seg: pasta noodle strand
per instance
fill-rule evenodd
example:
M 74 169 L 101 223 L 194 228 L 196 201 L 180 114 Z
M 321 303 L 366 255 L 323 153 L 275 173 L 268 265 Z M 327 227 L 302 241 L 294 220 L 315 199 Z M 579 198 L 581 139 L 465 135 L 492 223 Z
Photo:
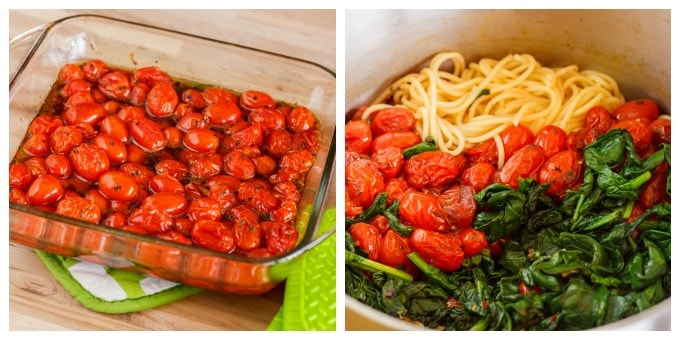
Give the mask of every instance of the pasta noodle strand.
M 509 126 L 522 124 L 536 133 L 545 125 L 556 125 L 568 133 L 582 126 L 585 115 L 591 107 L 600 105 L 611 111 L 626 101 L 613 78 L 600 72 L 589 70 L 580 71 L 577 65 L 553 68 L 543 67 L 531 54 L 511 54 L 499 60 L 484 58 L 475 63 L 466 64 L 464 57 L 459 52 L 442 52 L 433 57 L 429 65 L 418 73 L 407 74 L 396 81 L 388 88 L 364 111 L 362 119 L 369 120 L 372 114 L 385 108 L 396 106 L 410 110 L 416 119 L 416 129 L 423 137 L 432 136 L 441 150 L 456 155 L 481 142 L 493 138 L 499 151 L 498 168 L 506 162 L 500 133 Z M 445 65 L 452 65 L 450 71 L 444 70 Z

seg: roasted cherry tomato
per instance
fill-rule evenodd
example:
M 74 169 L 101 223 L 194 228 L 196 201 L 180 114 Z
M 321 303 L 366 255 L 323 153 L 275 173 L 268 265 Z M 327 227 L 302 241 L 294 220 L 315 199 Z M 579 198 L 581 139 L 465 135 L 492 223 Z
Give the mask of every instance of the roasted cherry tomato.
M 309 130 L 315 127 L 316 121 L 313 114 L 307 107 L 303 106 L 295 106 L 288 115 L 287 120 L 287 127 L 295 132 L 301 132 Z
M 286 128 L 286 115 L 275 109 L 267 108 L 263 108 L 261 109 L 256 109 L 250 112 L 247 117 L 248 122 L 252 124 L 260 124 L 263 128 L 263 132 L 267 134 L 274 130 Z
M 147 152 L 157 152 L 165 148 L 167 142 L 162 130 L 158 124 L 149 118 L 143 117 L 133 118 L 130 122 L 130 131 L 135 143 Z
M 256 170 L 255 166 L 251 159 L 240 151 L 231 151 L 224 156 L 224 168 L 226 173 L 235 177 L 242 180 L 252 179 L 255 176 Z
M 102 215 L 98 206 L 88 199 L 81 197 L 68 197 L 60 201 L 57 205 L 55 213 L 88 222 L 95 223 L 95 224 L 100 222 Z
M 162 174 L 154 176 L 149 180 L 148 185 L 149 189 L 155 193 L 163 192 L 167 192 L 179 194 L 184 195 L 186 192 L 184 187 L 178 179 L 167 174 Z
M 266 136 L 264 140 L 264 146 L 267 151 L 271 154 L 275 156 L 280 156 L 292 150 L 292 142 L 293 142 L 291 133 L 284 129 L 278 129 L 273 131 Z
M 404 165 L 404 172 L 407 182 L 412 186 L 419 189 L 426 188 L 436 188 L 445 186 L 456 180 L 466 165 L 466 160 L 464 156 L 460 155 L 455 156 L 445 152 L 439 151 L 428 151 L 416 155 L 407 160 Z
M 161 83 L 172 84 L 173 82 L 169 75 L 161 70 L 157 67 L 153 66 L 144 67 L 138 68 L 133 72 L 132 77 L 132 82 L 135 86 L 141 83 L 144 83 L 150 86 L 154 86 Z
M 464 252 L 462 248 L 460 239 L 456 236 L 449 234 L 444 234 L 439 232 L 422 229 L 416 229 L 411 235 L 409 239 L 413 248 L 422 259 L 441 270 L 449 272 L 459 269 L 462 264 L 464 257 Z
M 297 181 L 303 178 L 304 175 L 310 170 L 314 163 L 314 157 L 308 150 L 297 150 L 284 154 L 279 160 L 279 170 L 274 175 L 270 176 L 270 182 L 275 183 L 282 181 Z
M 56 116 L 43 115 L 36 118 L 30 125 L 28 131 L 29 136 L 36 134 L 42 134 L 48 136 L 58 127 L 64 125 L 62 120 Z
M 405 256 L 412 252 L 411 248 L 408 241 L 408 238 L 400 235 L 392 229 L 388 229 L 385 233 L 381 240 L 379 248 L 378 257 L 379 262 L 395 268 L 407 266 L 411 261 Z
M 109 159 L 111 164 L 120 164 L 128 160 L 128 156 L 127 149 L 126 145 L 118 139 L 110 135 L 106 134 L 99 134 L 92 140 L 92 144 L 93 144 L 104 150 Z
M 643 98 L 628 101 L 625 103 L 615 108 L 612 112 L 612 116 L 616 118 L 619 121 L 629 120 L 646 119 L 650 121 L 653 121 L 657 119 L 659 115 L 659 109 L 657 104 L 649 99 Z
M 194 242 L 202 247 L 226 253 L 230 253 L 235 249 L 236 245 L 233 228 L 220 221 L 206 220 L 201 220 L 194 223 L 191 233 L 191 237 Z
M 203 110 L 203 114 L 206 120 L 211 124 L 215 126 L 220 126 L 233 124 L 243 119 L 243 114 L 235 103 L 231 101 L 222 101 L 215 103 L 208 106 Z
M 447 214 L 440 206 L 438 200 L 435 196 L 425 193 L 414 191 L 408 191 L 400 196 L 399 216 L 405 223 L 419 229 L 425 229 L 435 231 L 447 231 L 451 229 L 449 222 L 447 220 Z
M 210 87 L 205 89 L 201 92 L 202 98 L 206 101 L 207 105 L 209 105 L 220 102 L 231 102 L 238 103 L 239 99 L 238 97 L 229 91 L 218 87 Z
M 541 167 L 538 178 L 539 183 L 543 184 L 547 183 L 551 183 L 546 194 L 556 197 L 562 198 L 568 189 L 574 189 L 580 184 L 582 177 L 584 163 L 582 155 L 578 152 L 573 150 L 566 150 L 557 153 L 551 157 L 547 159 Z
M 10 187 L 15 188 L 23 189 L 27 188 L 32 181 L 33 177 L 28 166 L 24 163 L 12 163 L 9 167 L 9 183 Z
M 231 215 L 234 222 L 234 233 L 236 245 L 241 251 L 248 252 L 261 246 L 264 237 L 264 233 L 261 226 L 260 227 L 258 216 L 251 210 L 244 206 L 237 206 L 231 209 Z
M 68 178 L 73 173 L 73 169 L 69 159 L 66 155 L 54 154 L 49 154 L 45 159 L 45 164 L 47 172 L 59 178 Z
M 279 201 L 271 192 L 264 181 L 245 181 L 241 183 L 237 192 L 237 197 L 240 202 L 257 212 L 261 214 L 266 214 L 271 212 L 279 207 Z
M 360 159 L 351 163 L 347 166 L 345 178 L 345 184 L 351 198 L 364 208 L 368 208 L 373 202 L 375 198 L 380 192 L 384 191 L 384 179 L 382 174 L 375 163 L 369 160 L 364 159 Z
M 465 185 L 453 185 L 437 197 L 439 205 L 448 215 L 448 220 L 452 223 L 455 228 L 470 228 L 474 219 L 477 208 L 477 205 L 474 198 L 475 193 L 473 188 Z
M 489 248 L 488 242 L 486 238 L 486 234 L 482 231 L 471 228 L 466 228 L 457 233 L 462 243 L 462 247 L 465 255 L 465 257 L 470 257 L 480 253 L 484 249 Z
M 670 202 L 670 196 L 666 193 L 667 185 L 667 173 L 663 171 L 655 171 L 649 181 L 645 184 L 640 193 L 638 200 L 639 203 L 642 208 L 649 209 L 660 203 L 665 201 Z
M 127 101 L 128 96 L 132 87 L 131 81 L 129 77 L 126 73 L 119 71 L 112 71 L 105 74 L 98 79 L 98 88 L 109 98 L 124 102 Z
M 128 143 L 130 140 L 130 132 L 127 123 L 116 115 L 109 115 L 102 119 L 99 126 L 99 131 L 104 134 L 108 134 L 124 143 Z
M 538 131 L 535 137 L 534 144 L 542 150 L 546 158 L 548 158 L 556 153 L 567 149 L 567 135 L 565 131 L 558 127 L 553 125 L 548 125 Z
M 489 163 L 485 162 L 479 162 L 473 164 L 462 172 L 460 179 L 460 184 L 472 187 L 475 193 L 480 191 L 489 185 L 493 183 L 493 178 L 496 171 L 495 166 Z
M 376 113 L 371 122 L 371 129 L 374 136 L 378 136 L 388 132 L 414 131 L 416 122 L 412 113 L 405 108 L 393 107 L 380 110 Z
M 297 243 L 299 232 L 295 228 L 288 224 L 274 221 L 263 221 L 260 226 L 264 229 L 265 239 L 265 244 L 268 250 L 270 250 L 273 254 L 278 255 L 284 254 L 292 249 Z
M 209 198 L 199 198 L 191 201 L 188 209 L 186 213 L 187 217 L 194 222 L 202 220 L 212 220 L 217 221 L 222 218 L 222 210 L 219 204 L 216 200 Z
M 653 132 L 648 126 L 641 122 L 637 120 L 623 120 L 613 125 L 611 129 L 623 129 L 627 130 L 630 134 L 637 153 L 639 154 L 643 154 L 645 150 L 651 147 L 651 143 L 653 138 Z
M 385 188 L 385 193 L 387 193 L 387 203 L 392 204 L 396 200 L 400 200 L 401 195 L 406 192 L 410 188 L 407 182 L 401 178 L 392 178 L 387 181 Z
M 532 143 L 524 146 L 515 152 L 507 161 L 504 165 L 499 174 L 499 178 L 500 182 L 509 186 L 515 189 L 518 187 L 519 178 L 536 178 L 538 172 L 542 164 L 544 159 L 542 151 Z
M 249 110 L 260 108 L 272 108 L 276 106 L 275 100 L 267 94 L 263 92 L 255 90 L 246 90 L 240 97 L 239 102 L 241 106 Z
M 390 146 L 394 146 L 399 148 L 403 150 L 407 148 L 418 144 L 422 142 L 422 140 L 419 134 L 415 132 L 411 131 L 405 132 L 389 132 L 381 135 L 373 139 L 371 147 L 371 152 L 373 153 L 380 149 Z
M 128 219 L 129 224 L 142 228 L 148 233 L 153 235 L 157 235 L 171 230 L 173 224 L 173 220 L 170 216 L 159 210 L 154 209 L 136 208 L 130 215 Z
M 44 134 L 40 133 L 41 134 L 35 134 L 31 136 L 26 140 L 22 146 L 23 151 L 29 156 L 46 157 L 50 152 L 50 146 L 49 137 Z
M 102 76 L 108 72 L 108 69 L 106 65 L 103 61 L 94 59 L 96 60 L 89 60 L 84 63 L 81 67 L 84 73 L 86 79 L 92 82 L 96 82 Z
M 489 139 L 484 142 L 480 143 L 465 151 L 463 153 L 467 160 L 472 164 L 482 162 L 489 163 L 494 165 L 498 164 L 498 148 L 494 139 Z M 508 157 L 506 154 L 506 158 Z
M 377 261 L 379 257 L 379 251 L 381 240 L 381 235 L 378 229 L 373 225 L 366 223 L 355 223 L 350 226 L 349 231 L 355 245 L 366 253 L 369 259 Z
M 666 119 L 660 118 L 660 119 L 653 120 L 649 126 L 653 133 L 653 141 L 655 145 L 660 145 L 658 144 L 665 143 L 670 144 L 671 140 L 671 119 Z
M 192 151 L 200 152 L 204 153 L 208 153 L 216 151 L 218 147 L 220 142 L 217 134 L 215 131 L 208 129 L 201 129 L 197 128 L 189 131 L 184 135 L 183 140 L 183 145 L 188 149 Z
M 59 180 L 54 176 L 50 174 L 46 174 L 36 178 L 27 189 L 26 194 L 29 203 L 36 205 L 43 205 L 55 203 L 64 196 L 65 190 Z
M 98 183 L 99 189 L 104 196 L 111 200 L 115 200 L 127 202 L 131 201 L 136 198 L 139 189 L 138 185 L 132 177 L 123 172 L 117 171 L 108 171 L 100 176 Z
M 606 133 L 616 121 L 611 115 L 607 109 L 601 106 L 595 106 L 588 111 L 585 116 L 584 123 L 584 128 L 590 128 L 594 130 L 599 135 Z
M 66 83 L 79 79 L 84 79 L 85 75 L 82 69 L 78 66 L 74 64 L 65 64 L 61 69 L 58 77 L 61 82 Z
M 82 143 L 74 148 L 69 152 L 69 157 L 75 173 L 84 179 L 91 182 L 96 182 L 102 174 L 109 170 L 110 166 L 110 162 L 108 156 L 104 150 L 95 145 L 91 144 Z
M 355 152 L 361 154 L 368 154 L 371 149 L 373 138 L 370 125 L 367 122 L 359 120 L 351 120 L 345 126 L 345 150 L 348 152 Z
M 401 149 L 394 147 L 387 147 L 382 149 L 381 149 L 371 155 L 371 160 L 376 164 L 383 175 L 384 179 L 389 179 L 395 177 L 399 175 L 402 169 L 404 162 L 404 157 Z
M 205 100 L 197 89 L 190 88 L 183 91 L 181 95 L 181 101 L 188 104 L 194 108 L 200 110 L 204 109 L 207 105 Z
M 516 125 L 512 125 L 507 128 L 500 133 L 501 140 L 502 140 L 504 149 L 505 159 L 511 158 L 514 153 L 521 148 L 526 145 L 534 143 L 534 136 L 532 131 L 523 125 Z

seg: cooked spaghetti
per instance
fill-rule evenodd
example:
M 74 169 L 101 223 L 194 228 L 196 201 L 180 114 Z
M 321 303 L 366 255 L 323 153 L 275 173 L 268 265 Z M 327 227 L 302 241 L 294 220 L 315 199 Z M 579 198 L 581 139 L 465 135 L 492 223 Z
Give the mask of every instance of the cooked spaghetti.
M 575 65 L 553 68 L 541 66 L 531 54 L 511 54 L 500 60 L 486 58 L 466 66 L 463 56 L 456 52 L 438 53 L 431 61 L 430 65 L 419 72 L 409 74 L 399 79 L 383 92 L 364 112 L 362 119 L 369 120 L 372 114 L 384 108 L 394 106 L 404 107 L 413 112 L 417 121 L 416 128 L 422 137 L 432 136 L 441 150 L 456 155 L 476 144 L 491 138 L 495 139 L 499 154 L 499 169 L 504 163 L 503 145 L 499 134 L 510 125 L 524 125 L 535 133 L 545 125 L 555 125 L 568 132 L 582 128 L 585 113 L 594 106 L 599 105 L 611 110 L 625 101 L 615 80 L 608 75 L 595 71 L 581 70 Z M 452 71 L 444 71 L 444 66 L 453 63 Z

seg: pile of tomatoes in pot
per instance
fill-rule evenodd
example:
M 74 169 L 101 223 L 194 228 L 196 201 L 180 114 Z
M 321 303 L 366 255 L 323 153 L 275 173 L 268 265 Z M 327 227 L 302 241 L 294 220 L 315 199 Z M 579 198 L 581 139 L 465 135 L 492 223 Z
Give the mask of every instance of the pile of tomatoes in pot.
M 460 267 L 464 259 L 489 248 L 493 257 L 500 255 L 502 239 L 488 245 L 485 233 L 472 227 L 478 207 L 474 195 L 491 184 L 500 183 L 517 189 L 519 178 L 533 178 L 541 184 L 551 183 L 547 193 L 556 200 L 561 200 L 568 189 L 576 189 L 581 183 L 584 170 L 583 148 L 611 129 L 625 129 L 630 133 L 638 155 L 644 157 L 655 151 L 653 145 L 670 142 L 670 119 L 660 118 L 658 106 L 648 98 L 628 101 L 610 112 L 602 106 L 593 107 L 586 113 L 583 129 L 568 133 L 556 126 L 547 125 L 535 133 L 523 125 L 509 126 L 499 135 L 503 143 L 504 161 L 499 169 L 499 153 L 495 140 L 491 139 L 476 145 L 457 155 L 437 150 L 428 150 L 409 157 L 405 156 L 405 150 L 421 144 L 423 140 L 416 130 L 414 115 L 405 108 L 391 107 L 377 111 L 366 120 L 361 120 L 365 108 L 360 108 L 346 124 L 345 143 L 345 219 L 355 220 L 369 209 L 380 194 L 387 194 L 386 207 L 398 202 L 396 213 L 378 214 L 367 221 L 348 223 L 348 231 L 355 245 L 371 260 L 415 274 L 418 270 L 406 255 L 414 251 L 428 263 L 444 271 L 454 271 Z M 634 212 L 640 212 L 668 198 L 666 192 L 666 180 L 660 168 L 642 190 L 639 201 L 635 203 Z M 399 223 L 413 229 L 406 234 L 390 226 L 389 215 L 398 216 Z
M 224 252 L 253 257 L 269 257 L 283 254 L 295 246 L 299 234 L 295 222 L 306 175 L 313 165 L 320 141 L 318 122 L 308 107 L 289 105 L 277 101 L 265 92 L 250 89 L 239 95 L 217 86 L 196 87 L 175 80 L 157 67 L 143 67 L 130 71 L 114 68 L 99 60 L 89 60 L 80 65 L 68 64 L 63 67 L 40 113 L 29 126 L 25 139 L 9 167 L 9 201 L 29 205 L 88 222 Z

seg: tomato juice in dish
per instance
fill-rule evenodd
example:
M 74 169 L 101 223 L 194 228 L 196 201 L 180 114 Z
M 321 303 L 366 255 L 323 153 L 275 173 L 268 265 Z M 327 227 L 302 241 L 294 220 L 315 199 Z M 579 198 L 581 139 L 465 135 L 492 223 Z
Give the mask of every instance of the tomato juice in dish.
M 670 297 L 670 117 L 659 112 L 658 105 L 646 98 L 625 101 L 612 78 L 594 71 L 579 71 L 577 67 L 543 68 L 529 55 L 511 55 L 502 60 L 485 60 L 467 69 L 457 53 L 442 53 L 434 57 L 430 68 L 400 78 L 374 102 L 351 113 L 345 127 L 345 256 L 346 294 L 389 315 L 443 330 L 566 330 L 589 329 L 633 315 Z M 453 59 L 456 70 L 449 73 L 440 70 L 444 57 Z M 554 87 L 556 79 L 565 79 Z
M 218 251 L 252 257 L 270 257 L 285 254 L 297 244 L 299 233 L 295 224 L 302 187 L 319 148 L 319 125 L 314 115 L 307 107 L 283 103 L 256 89 L 235 93 L 217 86 L 194 84 L 177 80 L 156 67 L 141 67 L 131 71 L 111 67 L 101 60 L 89 60 L 80 65 L 68 64 L 63 66 L 39 114 L 30 125 L 24 141 L 9 166 L 10 202 L 30 205 L 77 219 Z

